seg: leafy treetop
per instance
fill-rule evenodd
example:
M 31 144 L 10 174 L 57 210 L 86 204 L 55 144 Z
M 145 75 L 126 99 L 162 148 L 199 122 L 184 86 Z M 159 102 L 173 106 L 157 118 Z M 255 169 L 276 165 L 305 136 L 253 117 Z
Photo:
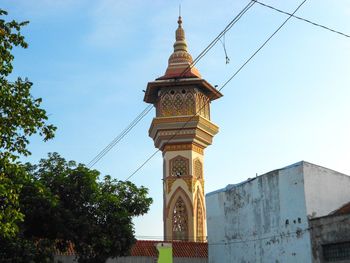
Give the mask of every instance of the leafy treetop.
M 27 147 L 29 142 L 28 138 L 32 135 L 38 133 L 46 140 L 53 138 L 56 127 L 46 123 L 47 119 L 46 111 L 39 107 L 42 101 L 41 98 L 34 99 L 30 93 L 32 83 L 27 79 L 22 79 L 18 77 L 16 81 L 10 82 L 7 78 L 12 73 L 13 67 L 12 63 L 14 59 L 12 52 L 13 47 L 19 46 L 26 49 L 29 45 L 25 42 L 24 37 L 20 32 L 21 28 L 29 22 L 18 22 L 14 21 L 7 22 L 1 17 L 8 15 L 6 11 L 0 9 L 0 96 L 0 158 L 5 158 L 13 160 L 17 159 L 19 155 L 29 155 L 30 153 Z

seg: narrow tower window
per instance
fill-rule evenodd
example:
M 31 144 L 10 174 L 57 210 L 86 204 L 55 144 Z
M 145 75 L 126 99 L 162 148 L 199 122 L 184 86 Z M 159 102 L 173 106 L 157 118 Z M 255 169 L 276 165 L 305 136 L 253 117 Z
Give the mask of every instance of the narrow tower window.
M 182 198 L 180 197 L 176 200 L 175 206 L 173 212 L 173 239 L 176 240 L 187 240 L 188 236 L 188 216 L 186 207 Z

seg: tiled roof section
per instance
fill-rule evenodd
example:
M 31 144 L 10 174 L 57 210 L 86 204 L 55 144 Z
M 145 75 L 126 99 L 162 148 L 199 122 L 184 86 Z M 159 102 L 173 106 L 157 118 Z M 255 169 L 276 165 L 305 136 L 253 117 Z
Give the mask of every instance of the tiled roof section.
M 350 202 L 347 203 L 338 209 L 333 212 L 332 211 L 332 215 L 341 215 L 350 214 Z
M 132 246 L 130 256 L 138 257 L 154 257 L 154 258 L 158 257 L 158 252 L 156 248 L 156 244 L 164 242 L 165 243 L 172 243 L 173 253 L 173 257 L 194 258 L 208 258 L 208 243 L 198 242 L 172 241 L 137 240 L 135 244 Z M 68 256 L 71 255 L 75 255 L 74 249 L 72 243 L 70 243 L 68 251 L 63 253 L 58 250 L 56 252 L 57 255 L 64 255 Z
M 73 243 L 69 242 L 68 245 L 68 247 L 66 251 L 65 252 L 61 252 L 60 250 L 56 248 L 55 254 L 57 255 L 68 256 L 75 255 L 74 247 Z
M 164 242 L 165 243 L 172 243 L 173 253 L 173 257 L 196 258 L 208 258 L 208 243 L 195 242 L 175 241 L 158 241 L 142 240 L 138 240 L 132 248 L 131 251 L 131 256 L 158 257 L 158 252 L 156 248 L 156 244 Z

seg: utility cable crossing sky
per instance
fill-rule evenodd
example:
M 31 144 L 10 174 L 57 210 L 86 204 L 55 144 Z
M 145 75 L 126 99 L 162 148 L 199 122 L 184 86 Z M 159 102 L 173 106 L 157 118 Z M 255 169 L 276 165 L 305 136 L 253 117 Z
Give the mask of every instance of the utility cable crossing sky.
M 153 106 L 149 105 L 117 136 L 102 150 L 87 164 L 87 168 L 91 168 L 103 158 L 108 152 L 128 134 L 145 116 L 149 113 Z M 254 5 L 254 1 L 250 1 L 228 24 L 223 31 L 221 31 L 215 39 L 193 60 L 193 62 L 180 74 L 183 75 L 189 70 L 197 64 L 217 43 L 225 34 L 228 30 L 229 31 L 238 20 Z
M 248 58 L 236 72 L 223 84 L 219 90 L 220 92 L 249 62 L 270 40 L 284 25 L 292 17 L 311 24 L 315 26 L 320 27 L 327 30 L 340 35 L 350 38 L 350 35 L 344 33 L 331 28 L 294 15 L 298 10 L 305 2 L 306 0 L 301 3 L 296 10 L 292 13 L 286 12 L 284 11 L 256 0 L 251 0 L 227 25 L 212 41 L 193 61 L 189 67 L 183 71 L 181 75 L 183 75 L 189 70 L 197 64 L 225 35 L 255 3 L 257 3 L 263 6 L 274 10 L 281 13 L 288 15 L 288 17 L 274 33 L 254 52 L 252 56 Z M 97 163 L 114 147 L 151 111 L 153 105 L 148 105 L 131 123 L 102 150 L 89 162 L 87 166 L 91 168 Z M 135 174 L 149 161 L 157 154 L 159 150 L 157 150 L 152 154 L 129 176 L 125 180 L 129 179 Z M 178 132 L 181 131 L 192 118 L 197 115 L 198 112 L 190 118 Z M 176 135 L 170 138 L 168 142 L 172 140 Z
M 238 74 L 251 60 L 276 34 L 289 20 L 300 8 L 307 0 L 304 0 L 294 11 L 266 40 L 253 54 L 253 55 L 248 58 L 242 65 L 221 87 L 221 88 L 217 90 L 220 91 Z M 125 179 L 126 182 L 128 180 L 133 176 L 143 167 L 161 150 L 158 149 L 148 157 L 132 174 Z M 195 114 L 191 116 L 187 122 L 185 122 L 183 126 L 179 129 L 177 131 L 167 142 L 168 143 L 176 137 L 179 132 L 186 127 L 186 126 L 202 109 L 207 104 L 204 104 Z

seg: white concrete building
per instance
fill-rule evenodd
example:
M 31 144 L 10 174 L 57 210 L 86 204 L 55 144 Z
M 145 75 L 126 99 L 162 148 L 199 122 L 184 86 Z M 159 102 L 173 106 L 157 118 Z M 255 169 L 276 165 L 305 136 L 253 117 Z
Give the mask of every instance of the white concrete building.
M 293 263 L 298 262 L 305 263 L 312 262 L 312 246 L 310 235 L 309 218 L 325 216 L 350 201 L 350 176 L 303 161 L 283 168 L 273 171 L 235 185 L 229 185 L 225 188 L 206 194 L 209 255 L 209 263 L 235 262 L 240 263 Z

